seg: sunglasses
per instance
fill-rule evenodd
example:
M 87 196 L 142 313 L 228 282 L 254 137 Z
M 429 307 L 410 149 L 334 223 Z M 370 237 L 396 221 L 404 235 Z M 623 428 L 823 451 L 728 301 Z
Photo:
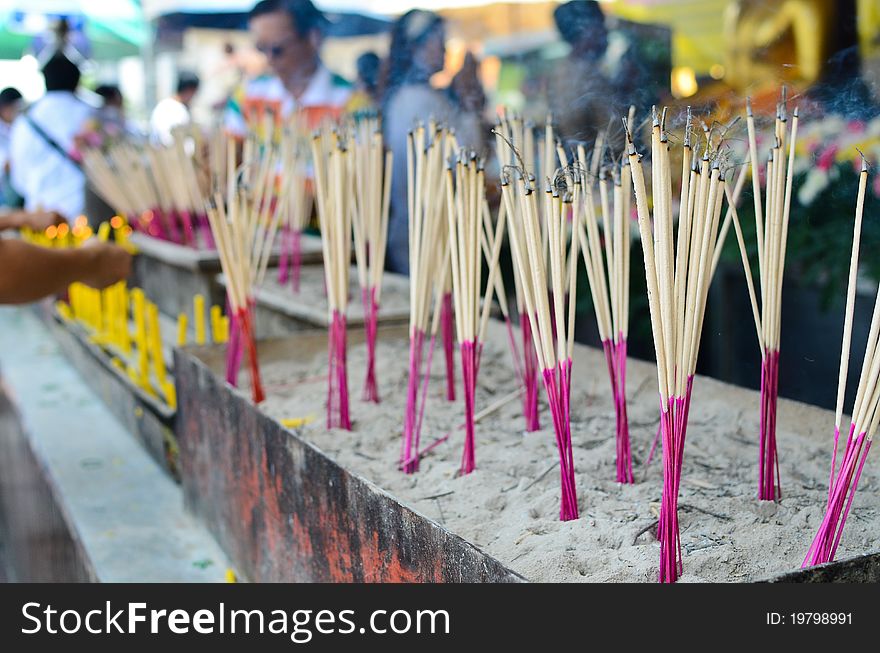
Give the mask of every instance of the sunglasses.
M 290 44 L 289 39 L 287 42 L 271 45 L 256 44 L 256 50 L 265 56 L 270 59 L 276 59 L 282 57 Z

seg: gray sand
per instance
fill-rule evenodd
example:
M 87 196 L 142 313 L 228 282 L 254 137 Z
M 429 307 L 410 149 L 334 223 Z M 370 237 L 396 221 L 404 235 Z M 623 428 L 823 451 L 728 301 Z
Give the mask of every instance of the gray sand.
M 360 401 L 364 357 L 364 345 L 349 346 L 349 382 L 354 432 L 324 429 L 326 389 L 326 349 L 309 345 L 299 361 L 284 360 L 266 364 L 263 371 L 268 397 L 262 410 L 278 419 L 314 415 L 317 419 L 301 430 L 303 436 L 347 468 L 377 484 L 410 507 L 470 541 L 532 581 L 656 581 L 660 547 L 651 528 L 658 515 L 662 481 L 659 450 L 649 469 L 642 466 L 657 425 L 656 375 L 653 366 L 631 360 L 628 371 L 629 412 L 636 485 L 628 486 L 615 483 L 614 415 L 604 359 L 598 349 L 575 348 L 572 427 L 580 520 L 560 523 L 558 455 L 541 385 L 543 431 L 525 434 L 518 397 L 476 425 L 476 472 L 466 477 L 457 476 L 464 435 L 460 429 L 423 459 L 419 473 L 409 476 L 397 470 L 407 383 L 408 343 L 402 339 L 379 342 L 379 383 L 383 403 L 377 406 Z M 751 581 L 798 569 L 822 516 L 827 489 L 834 414 L 803 404 L 780 399 L 778 440 L 784 498 L 778 503 L 759 502 L 756 498 L 758 446 L 758 394 L 699 376 L 695 381 L 679 502 L 685 582 Z M 880 481 L 875 459 L 867 463 L 837 557 L 841 559 L 877 549 L 880 532 L 876 495 Z M 482 364 L 477 395 L 477 411 L 517 389 L 502 326 L 493 323 Z M 443 353 L 437 346 L 422 438 L 423 447 L 463 421 L 463 401 L 446 402 Z

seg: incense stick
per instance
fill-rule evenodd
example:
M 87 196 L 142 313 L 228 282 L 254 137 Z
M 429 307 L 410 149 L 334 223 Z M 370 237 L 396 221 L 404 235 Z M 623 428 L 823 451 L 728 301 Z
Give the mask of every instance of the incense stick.
M 410 347 L 407 401 L 400 457 L 400 463 L 405 473 L 410 474 L 418 471 L 420 457 L 419 450 L 421 427 L 424 414 L 436 336 L 440 323 L 440 304 L 443 300 L 444 288 L 450 269 L 450 250 L 447 237 L 448 223 L 444 171 L 444 162 L 452 148 L 450 134 L 443 128 L 431 123 L 417 126 L 407 137 L 407 185 L 410 275 Z M 425 337 L 430 324 L 430 341 L 428 355 L 423 368 Z
M 863 158 L 857 198 L 840 363 L 829 491 L 824 517 L 803 562 L 804 567 L 833 561 L 852 505 L 864 465 L 880 420 L 880 318 L 880 289 L 877 295 L 857 390 L 853 405 L 849 431 L 839 467 L 836 465 L 846 383 L 848 372 L 861 233 L 868 173 L 867 164 Z
M 697 169 L 683 175 L 680 197 L 680 213 L 676 244 L 673 226 L 669 145 L 662 119 L 655 110 L 652 131 L 653 214 L 650 209 L 642 164 L 625 120 L 628 156 L 637 209 L 657 365 L 664 480 L 658 535 L 661 546 L 659 577 L 660 582 L 674 582 L 682 572 L 682 566 L 678 519 L 678 497 L 690 402 L 708 291 L 712 276 L 712 256 L 716 247 L 725 183 L 718 160 L 712 158 L 715 147 L 707 131 L 705 149 Z M 685 166 L 692 160 L 690 111 L 683 148 Z
M 775 143 L 769 153 L 765 203 L 763 207 L 758 176 L 755 124 L 750 102 L 747 103 L 747 123 L 757 231 L 760 301 L 757 297 L 741 232 L 737 223 L 737 235 L 755 321 L 761 358 L 759 441 L 758 497 L 762 500 L 775 500 L 781 496 L 781 486 L 776 438 L 782 299 L 782 291 L 792 190 L 794 161 L 798 124 L 798 110 L 794 109 L 789 126 L 783 88 L 782 101 L 778 104 L 774 130 Z M 728 197 L 732 201 L 728 213 L 735 215 L 735 199 Z M 743 182 L 742 172 L 737 187 Z M 786 141 L 788 145 L 787 157 L 785 151 Z M 846 371 L 842 368 L 841 373 L 845 377 Z
M 314 136 L 312 143 L 312 153 L 315 175 L 315 190 L 321 234 L 328 303 L 328 381 L 327 426 L 351 430 L 347 373 L 347 329 L 346 316 L 348 300 L 352 236 L 352 215 L 354 187 L 353 162 L 354 151 L 339 133 L 325 128 Z
M 519 277 L 523 298 L 528 314 L 535 317 L 533 325 L 536 334 L 533 343 L 537 357 L 543 369 L 543 379 L 553 421 L 560 461 L 561 490 L 560 519 L 565 521 L 578 518 L 570 418 L 570 388 L 572 364 L 574 301 L 569 302 L 569 317 L 563 320 L 563 307 L 560 300 L 553 307 L 555 325 L 551 319 L 551 297 L 562 298 L 564 285 L 568 283 L 573 298 L 575 294 L 577 250 L 582 237 L 572 237 L 567 257 L 568 267 L 564 266 L 566 227 L 572 204 L 580 201 L 580 188 L 573 175 L 565 175 L 565 189 L 573 188 L 573 195 L 547 184 L 545 195 L 547 210 L 547 248 L 543 248 L 534 183 L 524 170 L 516 169 L 502 178 L 502 197 L 506 207 L 515 272 Z
M 379 394 L 376 380 L 376 345 L 380 300 L 386 248 L 392 162 L 392 151 L 384 152 L 381 126 L 378 118 L 363 117 L 349 127 L 351 136 L 354 183 L 353 229 L 358 276 L 361 289 L 365 318 L 364 324 L 367 353 L 366 374 L 363 391 L 363 400 L 379 403 Z
M 582 174 L 583 202 L 576 209 L 579 231 L 585 231 L 585 243 L 581 250 L 583 257 L 612 390 L 616 427 L 616 480 L 621 483 L 634 483 L 627 413 L 626 392 L 626 346 L 628 286 L 628 265 L 630 245 L 629 217 L 626 211 L 623 188 L 620 182 L 625 172 L 617 165 L 613 175 L 611 195 L 609 199 L 608 174 L 604 169 L 598 179 L 589 174 Z M 578 160 L 581 171 L 598 170 L 601 164 L 597 157 L 601 156 L 601 145 L 594 148 L 594 159 L 588 164 L 584 146 L 578 148 Z M 600 229 L 596 213 L 595 185 L 598 180 L 602 225 Z M 602 242 L 605 256 L 603 261 Z M 630 193 L 628 185 L 625 192 Z
M 247 350 L 250 367 L 252 396 L 255 403 L 262 402 L 264 395 L 260 375 L 253 315 L 255 302 L 253 294 L 264 278 L 286 198 L 283 191 L 277 196 L 274 174 L 265 173 L 252 180 L 248 172 L 259 165 L 256 160 L 246 159 L 236 175 L 235 147 L 227 147 L 226 198 L 218 190 L 206 211 L 227 284 L 227 296 L 232 333 L 227 345 L 227 381 L 235 385 L 242 348 Z M 276 148 L 265 148 L 260 166 L 263 170 L 275 170 L 282 159 Z
M 462 366 L 462 377 L 465 411 L 465 442 L 461 467 L 462 474 L 470 474 L 475 468 L 475 393 L 481 355 L 490 312 L 492 295 L 496 286 L 497 271 L 506 214 L 502 211 L 495 229 L 484 218 L 485 182 L 482 164 L 473 153 L 461 152 L 456 162 L 448 167 L 446 173 L 447 219 L 450 256 L 452 269 L 454 314 Z M 485 259 L 489 270 L 485 287 L 485 295 L 481 297 L 483 254 L 487 252 L 482 245 L 491 241 L 492 247 Z
M 522 282 L 519 275 L 514 274 L 514 287 L 522 347 L 522 358 L 520 358 L 512 332 L 512 327 L 508 326 L 509 339 L 514 368 L 518 370 L 523 387 L 523 412 L 526 432 L 532 432 L 540 430 L 538 398 L 539 361 L 535 351 L 533 331 L 534 316 L 527 311 L 523 295 Z M 535 155 L 536 151 L 533 126 L 524 122 L 520 116 L 505 110 L 495 127 L 496 149 L 502 171 L 515 167 L 520 168 L 525 175 L 533 175 L 536 168 Z M 521 205 L 516 201 L 508 208 L 507 203 L 503 203 L 506 209 L 516 211 L 516 217 L 509 218 L 518 222 L 522 219 L 518 213 Z

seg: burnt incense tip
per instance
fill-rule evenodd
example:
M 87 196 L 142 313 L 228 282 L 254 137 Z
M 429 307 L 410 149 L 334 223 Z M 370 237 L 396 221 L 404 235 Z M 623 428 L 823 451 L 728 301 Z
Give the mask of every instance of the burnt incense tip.
M 855 147 L 856 150 L 860 155 L 862 159 L 861 164 L 861 168 L 860 172 L 865 173 L 869 171 L 869 167 L 866 156 L 864 154 L 858 147 Z
M 660 128 L 660 122 L 657 110 L 656 105 L 652 105 L 652 128 Z
M 794 118 L 798 118 L 799 114 L 799 107 L 796 106 L 793 111 L 793 114 L 792 114 Z

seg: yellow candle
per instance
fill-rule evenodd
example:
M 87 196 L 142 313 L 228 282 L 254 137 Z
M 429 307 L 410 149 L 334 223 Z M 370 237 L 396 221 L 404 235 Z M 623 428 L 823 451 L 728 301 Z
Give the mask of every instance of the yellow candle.
M 162 386 L 166 401 L 170 408 L 176 410 L 177 406 L 176 389 L 173 383 L 174 382 L 166 381 Z
M 119 282 L 119 289 L 120 321 L 120 329 L 119 334 L 120 340 L 119 344 L 123 352 L 128 355 L 131 351 L 131 337 L 129 321 L 129 315 L 128 311 L 130 294 L 126 286 L 125 282 Z
M 135 288 L 130 293 L 133 303 L 133 315 L 135 323 L 135 336 L 138 358 L 138 369 L 140 376 L 140 384 L 145 388 L 149 385 L 148 350 L 146 323 L 146 318 L 145 297 L 143 291 L 139 288 Z
M 108 240 L 110 232 L 110 225 L 107 221 L 100 224 L 98 232 L 98 238 L 101 242 L 105 242 Z
M 108 343 L 112 343 L 114 330 L 115 306 L 115 298 L 112 286 L 101 291 L 102 301 L 102 326 L 101 333 L 102 341 Z
M 221 327 L 220 332 L 220 338 L 219 342 L 224 344 L 228 342 L 229 336 L 229 318 L 225 316 L 221 318 L 220 323 Z
M 164 383 L 166 379 L 166 371 L 164 357 L 162 347 L 161 337 L 157 306 L 151 302 L 147 302 L 147 314 L 149 334 L 149 344 L 152 357 L 154 370 L 157 378 L 160 384 Z
M 221 321 L 222 321 L 221 307 L 215 305 L 210 308 L 211 328 L 212 338 L 215 343 L 221 342 L 222 332 L 221 333 L 222 327 Z
M 194 315 L 195 335 L 196 343 L 203 346 L 206 342 L 205 308 L 205 298 L 200 294 L 196 294 L 194 298 Z
M 186 313 L 181 313 L 178 315 L 177 328 L 177 346 L 182 347 L 186 345 L 187 337 L 188 317 Z

